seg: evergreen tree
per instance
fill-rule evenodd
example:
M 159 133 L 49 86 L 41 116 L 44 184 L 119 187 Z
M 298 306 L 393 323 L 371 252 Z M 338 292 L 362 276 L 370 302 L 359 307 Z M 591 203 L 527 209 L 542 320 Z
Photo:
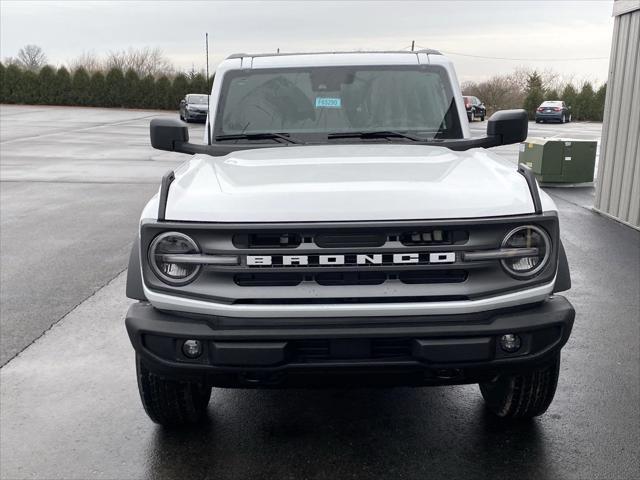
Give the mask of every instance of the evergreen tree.
M 19 103 L 19 96 L 18 88 L 22 81 L 22 76 L 23 72 L 16 64 L 11 64 L 6 67 L 2 86 L 3 94 L 2 94 L 4 101 L 8 103 Z
M 2 63 L 1 61 L 0 64 L 0 103 L 7 103 L 7 95 L 5 79 L 5 75 L 6 69 Z
M 578 120 L 592 120 L 595 114 L 594 103 L 595 97 L 595 93 L 590 82 L 584 82 L 576 100 L 577 105 L 574 110 L 574 114 Z
M 159 109 L 175 109 L 176 105 L 172 103 L 172 88 L 171 83 L 166 76 L 162 76 L 155 82 L 155 95 L 154 108 Z
M 155 80 L 152 75 L 148 75 L 140 80 L 139 87 L 140 94 L 139 95 L 139 108 L 152 109 L 156 108 L 155 95 Z
M 124 106 L 127 108 L 142 108 L 143 106 L 140 96 L 140 79 L 137 73 L 132 69 L 128 69 L 124 78 Z
M 40 69 L 38 76 L 38 102 L 45 105 L 50 105 L 55 104 L 56 71 L 51 66 L 47 65 Z
M 174 79 L 172 85 L 172 102 L 175 106 L 175 108 L 178 108 L 180 100 L 184 98 L 186 94 L 191 93 L 190 89 L 190 85 L 187 77 L 183 74 L 178 74 Z
M 535 71 L 528 75 L 527 82 L 526 94 L 523 107 L 527 112 L 530 119 L 534 119 L 537 107 L 544 101 L 544 91 L 542 77 Z
M 572 117 L 575 117 L 574 113 L 574 109 L 576 105 L 577 94 L 576 90 L 572 84 L 567 84 L 563 90 L 562 95 L 562 99 L 567 106 L 571 108 L 571 113 Z
M 56 105 L 70 105 L 72 100 L 71 83 L 71 77 L 68 71 L 65 67 L 60 67 L 56 73 L 55 78 L 55 92 L 54 101 Z
M 558 92 L 554 89 L 545 92 L 544 99 L 548 101 L 560 100 Z
M 198 73 L 193 75 L 190 81 L 189 93 L 195 93 L 206 94 L 211 90 L 207 90 L 207 83 L 205 77 L 202 73 Z
M 20 84 L 18 85 L 17 92 L 18 103 L 25 104 L 35 104 L 39 103 L 38 87 L 39 83 L 38 75 L 34 71 L 26 70 L 22 72 Z
M 594 102 L 594 118 L 592 118 L 596 121 L 603 121 L 605 104 L 606 94 L 606 82 L 598 90 L 595 95 Z
M 90 83 L 90 91 L 91 95 L 90 100 L 90 105 L 94 107 L 102 107 L 107 105 L 107 96 L 105 79 L 104 75 L 100 72 L 96 72 L 91 76 Z
M 88 73 L 83 67 L 79 67 L 74 73 L 71 84 L 72 86 L 72 104 L 82 106 L 87 106 L 91 104 L 91 81 Z
M 122 108 L 124 103 L 125 97 L 124 93 L 125 83 L 124 76 L 121 69 L 118 67 L 114 67 L 110 69 L 105 77 L 106 100 L 106 106 Z

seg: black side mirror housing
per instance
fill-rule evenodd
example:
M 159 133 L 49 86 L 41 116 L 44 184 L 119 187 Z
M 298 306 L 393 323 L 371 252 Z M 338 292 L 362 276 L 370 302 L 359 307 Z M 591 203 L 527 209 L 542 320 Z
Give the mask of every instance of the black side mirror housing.
M 151 120 L 150 127 L 150 139 L 152 147 L 159 150 L 170 151 L 190 154 L 203 153 L 207 153 L 207 145 L 194 144 L 189 142 L 189 133 L 188 126 L 183 122 L 176 119 L 160 118 Z
M 181 121 L 173 119 L 153 119 L 150 124 L 150 135 L 151 145 L 156 149 L 168 151 L 175 151 L 179 144 L 188 143 L 189 139 L 188 127 Z
M 503 145 L 519 143 L 525 140 L 528 134 L 528 117 L 527 112 L 523 109 L 515 109 L 511 110 L 502 110 L 495 113 L 489 118 L 487 125 L 487 137 L 492 138 L 497 142 L 495 145 Z

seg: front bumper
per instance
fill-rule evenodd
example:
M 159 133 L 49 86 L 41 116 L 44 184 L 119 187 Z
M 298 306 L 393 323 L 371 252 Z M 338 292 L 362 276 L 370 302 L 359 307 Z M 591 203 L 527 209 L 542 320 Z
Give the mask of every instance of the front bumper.
M 146 302 L 134 303 L 127 312 L 126 327 L 133 346 L 147 368 L 159 375 L 202 382 L 216 386 L 265 387 L 346 383 L 409 385 L 471 383 L 488 380 L 505 371 L 520 370 L 545 361 L 557 354 L 569 338 L 575 315 L 574 309 L 564 297 L 556 296 L 536 305 L 463 315 L 446 315 L 372 318 L 269 318 L 255 319 L 186 315 L 158 310 Z M 516 353 L 506 353 L 499 348 L 498 338 L 505 333 L 517 333 L 522 341 L 522 347 Z M 197 339 L 203 343 L 203 354 L 196 360 L 189 359 L 182 353 L 181 346 L 185 339 Z
M 202 112 L 185 110 L 185 118 L 192 120 L 206 120 L 207 114 L 206 112 Z

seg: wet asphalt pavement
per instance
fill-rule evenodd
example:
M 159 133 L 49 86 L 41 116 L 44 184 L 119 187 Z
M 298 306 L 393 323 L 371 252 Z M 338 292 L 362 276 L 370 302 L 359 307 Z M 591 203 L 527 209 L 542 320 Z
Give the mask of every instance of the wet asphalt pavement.
M 148 421 L 138 400 L 133 357 L 122 319 L 130 302 L 124 295 L 126 261 L 140 211 L 164 171 L 176 165 L 181 156 L 153 151 L 148 144 L 148 119 L 163 112 L 7 106 L 0 106 L 1 277 L 0 370 L 0 478 L 120 479 L 125 478 L 421 478 L 633 479 L 640 475 L 640 233 L 594 213 L 589 208 L 594 189 L 548 188 L 559 206 L 563 240 L 572 270 L 574 288 L 567 295 L 578 311 L 573 333 L 563 352 L 561 376 L 555 400 L 546 414 L 530 423 L 508 424 L 486 414 L 477 386 L 422 388 L 261 391 L 214 389 L 207 422 L 196 429 L 168 432 Z M 554 135 L 582 138 L 599 138 L 599 124 L 530 125 L 532 135 Z M 516 163 L 517 145 L 496 149 L 504 162 Z M 202 126 L 192 124 L 192 137 L 201 138 Z M 485 126 L 477 122 L 472 128 L 478 135 Z

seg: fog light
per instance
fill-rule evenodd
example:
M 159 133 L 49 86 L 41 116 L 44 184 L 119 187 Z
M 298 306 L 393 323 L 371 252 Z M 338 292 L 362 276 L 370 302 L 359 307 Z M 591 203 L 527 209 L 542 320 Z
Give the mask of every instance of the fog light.
M 514 334 L 506 334 L 500 337 L 500 346 L 502 350 L 509 353 L 513 353 L 519 350 L 521 346 L 521 340 L 519 336 Z
M 182 351 L 186 357 L 194 359 L 199 357 L 202 353 L 202 343 L 198 340 L 186 340 L 183 344 Z

